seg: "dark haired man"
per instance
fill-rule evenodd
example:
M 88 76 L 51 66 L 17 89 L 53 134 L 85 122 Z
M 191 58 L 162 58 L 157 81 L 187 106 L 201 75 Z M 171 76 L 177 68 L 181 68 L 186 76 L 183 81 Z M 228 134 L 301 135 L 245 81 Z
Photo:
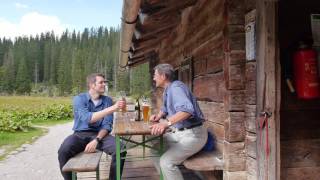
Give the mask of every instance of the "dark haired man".
M 66 138 L 60 147 L 58 153 L 58 158 L 61 170 L 70 158 L 83 151 L 87 153 L 91 153 L 99 149 L 112 156 L 112 160 L 110 168 L 109 180 L 116 180 L 116 153 L 115 138 L 109 134 L 112 130 L 113 122 L 113 112 L 123 108 L 126 104 L 125 100 L 117 101 L 114 105 L 111 98 L 103 95 L 105 91 L 106 80 L 103 74 L 94 73 L 87 76 L 87 80 L 88 92 L 80 94 L 74 97 L 73 102 L 74 123 L 73 127 L 74 133 Z M 72 176 L 71 173 L 61 172 L 65 180 L 71 180 Z M 124 159 L 121 162 L 121 172 L 124 164 Z M 120 155 L 125 158 L 126 151 Z

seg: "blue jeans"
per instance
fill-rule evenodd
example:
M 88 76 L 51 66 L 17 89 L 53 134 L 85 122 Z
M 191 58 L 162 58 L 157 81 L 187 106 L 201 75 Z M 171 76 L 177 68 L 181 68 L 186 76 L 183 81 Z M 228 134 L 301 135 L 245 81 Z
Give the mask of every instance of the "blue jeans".
M 65 180 L 71 180 L 72 178 L 72 173 L 70 172 L 62 172 L 62 167 L 66 164 L 68 160 L 76 155 L 81 152 L 83 152 L 87 144 L 91 141 L 97 136 L 97 132 L 75 132 L 75 133 L 67 137 L 62 144 L 59 149 L 58 154 L 58 158 L 60 166 L 61 173 Z M 112 159 L 110 167 L 109 180 L 116 180 L 116 148 L 115 137 L 110 135 L 108 135 L 103 138 L 101 143 L 96 148 L 112 156 Z M 123 170 L 124 162 L 124 157 L 126 156 L 126 152 L 122 152 L 124 153 L 121 153 L 121 157 L 123 157 L 121 161 L 121 175 Z M 124 147 L 123 144 L 122 147 Z

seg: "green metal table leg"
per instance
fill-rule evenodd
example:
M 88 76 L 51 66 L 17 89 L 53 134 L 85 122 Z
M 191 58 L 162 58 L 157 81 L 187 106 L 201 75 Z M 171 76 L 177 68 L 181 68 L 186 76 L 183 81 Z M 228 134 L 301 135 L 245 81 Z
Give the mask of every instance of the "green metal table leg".
M 145 145 L 143 143 L 143 160 L 145 157 Z M 145 142 L 145 135 L 142 135 L 142 142 Z
M 164 149 L 164 144 L 163 137 L 161 134 L 160 139 L 160 158 L 162 156 Z M 161 168 L 160 169 L 160 180 L 163 180 L 164 179 L 163 176 Z
M 121 179 L 120 174 L 120 165 L 121 163 L 119 162 L 121 161 L 120 157 L 121 159 L 120 155 L 121 151 L 120 146 L 120 137 L 117 135 L 115 136 L 116 140 L 116 179 L 119 180 Z
M 99 164 L 96 171 L 96 180 L 99 180 L 100 179 L 99 166 Z
M 76 172 L 72 172 L 72 180 L 77 180 L 77 176 Z

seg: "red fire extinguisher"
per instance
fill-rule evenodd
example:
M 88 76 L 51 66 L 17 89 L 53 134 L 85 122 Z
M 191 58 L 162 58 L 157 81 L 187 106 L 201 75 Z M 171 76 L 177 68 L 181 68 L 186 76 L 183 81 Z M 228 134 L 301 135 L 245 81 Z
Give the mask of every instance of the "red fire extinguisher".
M 293 58 L 294 60 L 294 66 L 293 64 L 294 72 L 294 80 L 298 98 L 303 99 L 312 99 L 319 98 L 320 96 L 320 92 L 319 81 L 317 65 L 316 52 L 314 49 L 310 48 L 303 44 L 300 47 L 294 54 Z

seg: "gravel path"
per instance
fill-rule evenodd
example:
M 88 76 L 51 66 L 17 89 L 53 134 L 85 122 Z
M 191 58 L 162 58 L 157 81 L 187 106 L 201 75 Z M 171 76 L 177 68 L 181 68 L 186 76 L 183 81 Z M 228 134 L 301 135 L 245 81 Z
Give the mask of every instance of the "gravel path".
M 23 145 L 23 148 L 20 148 L 20 152 L 16 154 L 8 156 L 4 161 L 0 161 L 0 179 L 7 180 L 61 180 L 63 179 L 60 173 L 58 163 L 57 156 L 57 152 L 60 145 L 66 136 L 72 133 L 72 123 L 73 122 L 61 125 L 57 125 L 49 128 L 48 134 L 42 137 L 37 140 L 31 145 Z

